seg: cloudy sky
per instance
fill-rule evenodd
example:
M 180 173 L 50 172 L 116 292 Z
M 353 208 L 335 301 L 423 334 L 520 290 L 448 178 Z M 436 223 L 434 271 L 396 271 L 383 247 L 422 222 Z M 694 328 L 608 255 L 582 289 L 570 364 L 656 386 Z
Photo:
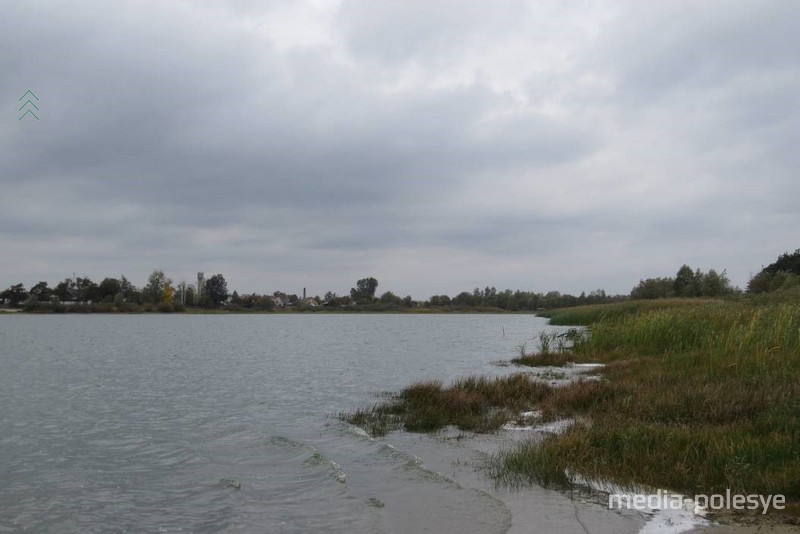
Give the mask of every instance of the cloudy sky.
M 232 290 L 346 293 L 359 277 L 376 276 L 384 289 L 421 298 L 488 285 L 535 290 L 628 292 L 641 277 L 673 275 L 681 264 L 723 270 L 739 285 L 782 252 L 800 248 L 800 1 L 674 1 L 652 2 L 447 0 L 171 1 L 164 0 L 38 1 L 4 2 L 0 30 L 0 286 L 79 276 L 125 275 L 138 285 L 157 267 L 177 281 L 193 279 L 197 271 L 224 274 Z M 30 88 L 39 98 L 39 119 L 19 119 L 19 97 Z

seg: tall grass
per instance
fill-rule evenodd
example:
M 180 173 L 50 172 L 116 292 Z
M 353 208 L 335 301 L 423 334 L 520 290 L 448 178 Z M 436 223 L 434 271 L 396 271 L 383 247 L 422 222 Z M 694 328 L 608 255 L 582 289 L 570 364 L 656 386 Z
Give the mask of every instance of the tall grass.
M 800 303 L 761 304 L 694 300 L 640 304 L 631 302 L 552 313 L 560 320 L 589 323 L 590 336 L 577 341 L 574 351 L 580 357 L 607 362 L 601 385 L 586 398 L 586 385 L 568 385 L 539 403 L 543 411 L 554 415 L 580 414 L 592 423 L 574 426 L 564 434 L 548 438 L 542 443 L 527 443 L 496 457 L 497 476 L 509 482 L 567 483 L 567 471 L 628 486 L 647 485 L 692 493 L 719 493 L 727 488 L 744 493 L 781 494 L 795 501 L 800 500 Z
M 596 323 L 601 320 L 611 320 L 630 315 L 636 315 L 642 312 L 674 308 L 685 308 L 689 306 L 701 306 L 719 302 L 711 299 L 659 299 L 657 300 L 635 300 L 612 304 L 602 304 L 550 310 L 538 313 L 538 316 L 549 318 L 551 325 L 561 325 L 584 326 Z

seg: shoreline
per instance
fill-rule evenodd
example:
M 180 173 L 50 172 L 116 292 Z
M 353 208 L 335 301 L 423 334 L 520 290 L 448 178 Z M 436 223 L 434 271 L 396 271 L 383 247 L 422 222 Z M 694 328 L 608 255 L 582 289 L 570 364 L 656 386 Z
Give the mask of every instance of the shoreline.
M 506 310 L 500 308 L 480 310 L 449 310 L 416 308 L 407 310 L 398 309 L 388 310 L 346 310 L 255 310 L 198 309 L 164 312 L 156 310 L 149 311 L 135 310 L 89 311 L 85 310 L 63 311 L 43 310 L 29 311 L 21 309 L 0 309 L 0 314 L 41 315 L 284 315 L 301 314 L 305 315 L 328 314 L 354 315 L 359 314 L 378 314 L 413 315 L 417 314 L 468 315 L 496 314 L 509 315 L 528 315 L 537 316 L 541 311 L 518 310 L 514 311 Z
M 568 346 L 563 333 L 539 340 L 540 351 L 506 362 L 536 367 L 540 372 L 521 371 L 498 379 L 487 375 L 462 377 L 446 385 L 440 381 L 417 381 L 369 409 L 343 414 L 343 420 L 365 429 L 375 437 L 398 430 L 434 434 L 451 425 L 464 432 L 495 433 L 511 424 L 525 430 L 541 430 L 562 420 L 576 421 L 570 425 L 559 425 L 543 439 L 524 442 L 497 453 L 493 460 L 492 476 L 500 485 L 574 488 L 574 475 L 622 488 L 675 488 L 669 493 L 685 495 L 724 495 L 726 491 L 741 495 L 778 496 L 785 506 L 767 507 L 767 514 L 710 509 L 707 517 L 732 525 L 702 526 L 697 532 L 725 532 L 717 529 L 734 526 L 741 532 L 754 532 L 767 525 L 790 531 L 800 523 L 800 500 L 791 483 L 800 464 L 799 446 L 793 438 L 799 416 L 787 400 L 797 398 L 800 387 L 792 378 L 794 365 L 800 367 L 800 305 L 788 304 L 773 307 L 710 300 L 672 301 L 567 308 L 546 313 L 554 325 L 588 327 L 586 335 L 576 335 Z M 578 378 L 565 374 L 565 366 L 581 362 L 595 363 L 592 377 Z

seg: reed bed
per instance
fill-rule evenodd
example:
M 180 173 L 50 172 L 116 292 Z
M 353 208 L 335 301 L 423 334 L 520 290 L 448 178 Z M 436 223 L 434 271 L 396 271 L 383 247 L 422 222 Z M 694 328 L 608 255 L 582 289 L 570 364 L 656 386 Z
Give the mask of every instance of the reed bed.
M 590 335 L 578 341 L 573 349 L 577 356 L 607 362 L 601 384 L 587 396 L 585 384 L 568 385 L 542 400 L 540 409 L 552 417 L 577 414 L 592 423 L 574 425 L 569 431 L 537 443 L 526 443 L 496 456 L 495 476 L 510 483 L 568 484 L 567 472 L 634 488 L 644 484 L 689 493 L 720 493 L 727 489 L 749 494 L 784 494 L 789 500 L 800 501 L 800 303 L 754 305 L 750 302 L 696 301 L 666 301 L 642 306 L 637 303 L 612 304 L 602 311 L 596 306 L 553 313 L 553 317 L 589 320 Z
M 550 325 L 556 325 L 587 326 L 596 323 L 601 320 L 611 320 L 626 316 L 636 315 L 642 312 L 657 310 L 676 308 L 682 309 L 691 306 L 700 306 L 718 303 L 718 300 L 697 298 L 689 299 L 678 299 L 638 300 L 627 301 L 619 303 L 591 305 L 557 309 L 540 312 L 536 315 L 550 319 Z

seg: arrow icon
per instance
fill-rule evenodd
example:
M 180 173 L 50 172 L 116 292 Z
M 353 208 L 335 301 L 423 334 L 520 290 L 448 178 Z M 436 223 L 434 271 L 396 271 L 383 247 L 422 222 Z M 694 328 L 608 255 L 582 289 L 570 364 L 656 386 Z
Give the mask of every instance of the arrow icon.
M 27 104 L 31 104 L 36 110 L 39 110 L 38 106 L 29 99 L 29 100 L 25 101 L 27 102 L 21 106 L 18 111 L 21 111 Z
M 39 117 L 32 111 L 31 107 L 39 111 L 40 109 L 32 99 L 28 98 L 17 111 L 21 112 L 25 108 L 25 112 L 19 117 L 18 121 L 20 121 L 24 118 L 29 114 L 39 121 Z M 30 95 L 34 99 L 38 102 L 40 100 L 30 89 L 23 95 L 17 101 L 21 101 Z
M 29 114 L 33 116 L 37 120 L 39 120 L 38 116 L 30 110 L 28 110 L 17 120 L 22 120 L 25 116 Z
M 39 98 L 30 90 L 29 90 L 21 97 L 20 97 L 18 101 L 20 101 L 24 98 L 29 94 L 35 99 L 39 102 Z

